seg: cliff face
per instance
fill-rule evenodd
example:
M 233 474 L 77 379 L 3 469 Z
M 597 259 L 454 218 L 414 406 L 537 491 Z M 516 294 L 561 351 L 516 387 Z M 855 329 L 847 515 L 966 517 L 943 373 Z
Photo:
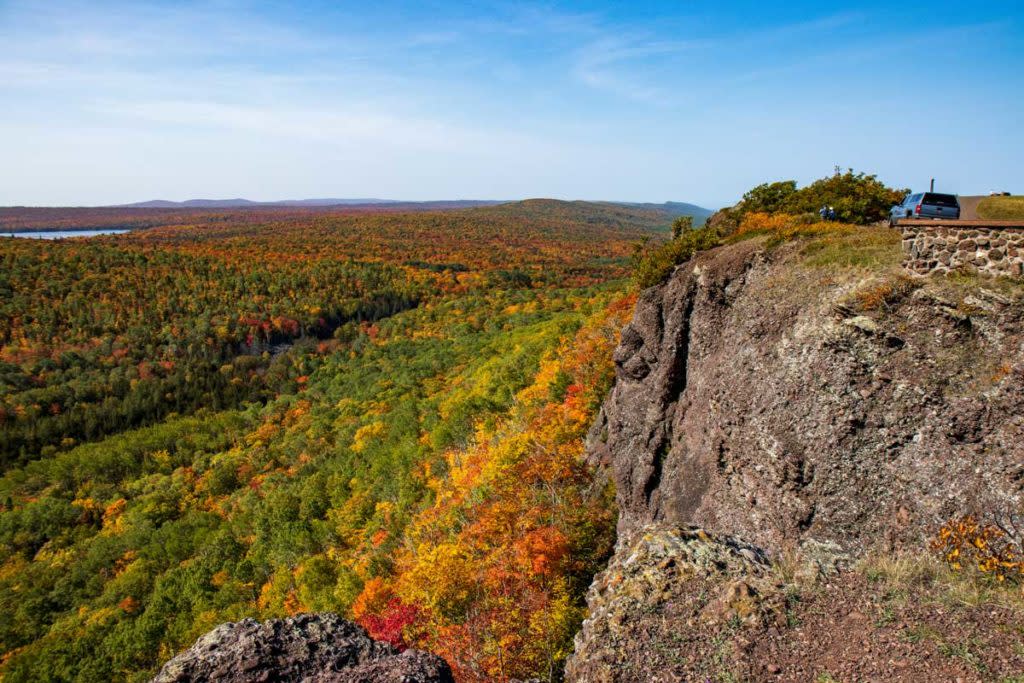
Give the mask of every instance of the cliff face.
M 615 481 L 620 512 L 618 548 L 607 570 L 597 577 L 588 596 L 590 611 L 567 669 L 570 681 L 687 680 L 730 674 L 746 679 L 813 680 L 816 672 L 795 654 L 793 668 L 780 668 L 752 651 L 810 652 L 798 630 L 786 630 L 795 617 L 779 572 L 766 570 L 760 551 L 774 560 L 788 558 L 792 572 L 814 582 L 837 576 L 868 551 L 925 550 L 928 538 L 952 515 L 1019 510 L 1024 499 L 1024 308 L 1020 287 L 980 280 L 910 279 L 895 269 L 860 270 L 814 266 L 797 243 L 771 249 L 750 240 L 706 253 L 679 267 L 667 282 L 644 292 L 615 354 L 616 382 L 588 438 L 588 457 Z M 874 632 L 834 657 L 840 667 L 853 661 L 849 674 L 912 680 L 926 671 L 941 678 L 960 670 L 928 669 L 922 662 L 897 676 L 883 663 L 874 671 L 865 649 Z M 834 636 L 838 647 L 861 631 L 840 624 L 869 591 L 852 579 L 837 579 L 833 604 L 816 608 L 836 620 Z M 1024 615 L 1014 613 L 1001 617 L 1020 627 Z M 698 557 L 722 558 L 709 564 Z
M 645 292 L 615 354 L 616 383 L 589 437 L 590 458 L 608 468 L 617 485 L 621 535 L 645 523 L 696 524 L 774 549 L 809 538 L 859 549 L 884 539 L 896 544 L 918 544 L 951 514 L 1021 504 L 1024 482 L 1024 304 L 984 287 L 891 277 L 880 279 L 805 267 L 790 245 L 769 252 L 753 241 L 706 253 L 678 269 L 668 282 Z

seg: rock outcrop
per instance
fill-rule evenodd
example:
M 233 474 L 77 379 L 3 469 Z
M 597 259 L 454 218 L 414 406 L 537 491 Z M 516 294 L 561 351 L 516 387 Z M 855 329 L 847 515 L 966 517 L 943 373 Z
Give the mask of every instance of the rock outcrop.
M 617 486 L 620 535 L 646 524 L 699 525 L 773 550 L 811 538 L 856 550 L 883 541 L 918 544 L 952 514 L 1020 506 L 1024 494 L 1024 302 L 978 287 L 889 275 L 880 280 L 803 266 L 792 244 L 769 251 L 753 240 L 703 254 L 678 269 L 667 283 L 644 292 L 615 352 L 616 382 L 588 439 L 590 459 L 608 469 Z
M 619 511 L 619 541 L 608 568 L 596 578 L 587 597 L 590 610 L 566 670 L 568 681 L 812 680 L 825 661 L 856 678 L 872 679 L 893 667 L 885 652 L 908 649 L 902 671 L 882 676 L 894 680 L 938 680 L 961 673 L 924 646 L 913 651 L 898 619 L 876 653 L 867 654 L 880 629 L 862 613 L 888 598 L 847 570 L 868 551 L 922 550 L 941 524 L 954 515 L 1022 509 L 1024 487 L 1024 288 L 1014 285 L 997 292 L 986 281 L 909 278 L 893 266 L 872 271 L 813 267 L 797 243 L 770 248 L 753 240 L 703 253 L 677 269 L 666 283 L 643 292 L 615 353 L 616 381 L 587 440 L 589 459 L 615 481 Z M 897 608 L 954 638 L 960 625 L 984 620 L 985 609 L 948 620 L 911 602 Z M 799 622 L 838 620 L 834 634 L 804 634 Z M 800 608 L 800 585 L 818 602 L 811 612 Z M 800 659 L 817 642 L 821 662 Z M 1002 611 L 997 617 L 1010 625 L 1021 616 Z
M 167 662 L 152 683 L 198 683 L 203 681 L 226 683 L 276 682 L 371 683 L 449 683 L 453 681 L 451 670 L 444 660 L 432 654 L 411 650 L 400 653 L 389 644 L 372 640 L 362 628 L 333 614 L 305 614 L 261 623 L 251 619 L 222 625 L 200 638 L 191 648 Z
M 712 536 L 700 528 L 677 529 L 649 526 L 636 531 L 631 542 L 620 545 L 608 567 L 597 576 L 588 593 L 589 615 L 576 639 L 576 647 L 566 672 L 569 680 L 603 682 L 633 679 L 652 680 L 651 675 L 664 668 L 660 653 L 650 652 L 651 642 L 663 642 L 666 629 L 682 633 L 686 625 L 709 627 L 735 620 L 759 620 L 764 606 L 754 599 L 758 591 L 755 585 L 768 577 L 769 561 L 761 550 L 733 538 Z M 683 605 L 680 596 L 706 592 L 710 589 L 716 596 L 710 601 L 687 600 L 683 611 L 662 608 L 669 604 Z

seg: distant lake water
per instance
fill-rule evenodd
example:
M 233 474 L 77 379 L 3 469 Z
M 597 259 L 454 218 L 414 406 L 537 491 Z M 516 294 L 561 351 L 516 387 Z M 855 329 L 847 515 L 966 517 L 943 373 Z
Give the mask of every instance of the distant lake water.
M 122 234 L 130 231 L 125 229 L 109 229 L 107 230 L 59 230 L 45 231 L 23 232 L 11 233 L 13 232 L 0 232 L 0 237 L 11 237 L 52 240 L 58 239 L 71 238 L 93 237 L 101 235 Z

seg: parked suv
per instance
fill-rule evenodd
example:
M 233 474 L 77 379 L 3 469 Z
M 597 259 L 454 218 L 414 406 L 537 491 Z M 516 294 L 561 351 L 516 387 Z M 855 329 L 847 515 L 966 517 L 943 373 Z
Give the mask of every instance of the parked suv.
M 960 219 L 960 205 L 956 195 L 925 192 L 908 195 L 901 204 L 894 206 L 890 211 L 889 224 L 893 228 L 901 218 L 927 218 Z

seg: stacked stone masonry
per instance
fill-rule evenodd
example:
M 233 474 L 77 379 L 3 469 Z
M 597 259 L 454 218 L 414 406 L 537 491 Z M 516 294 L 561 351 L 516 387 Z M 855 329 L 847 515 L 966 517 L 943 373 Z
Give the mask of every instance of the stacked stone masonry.
M 1020 277 L 1024 274 L 1024 224 L 1011 225 L 983 224 L 977 221 L 957 223 L 932 221 L 899 223 L 903 239 L 903 264 L 906 269 L 918 274 L 941 273 L 957 270 L 964 270 L 993 275 Z

